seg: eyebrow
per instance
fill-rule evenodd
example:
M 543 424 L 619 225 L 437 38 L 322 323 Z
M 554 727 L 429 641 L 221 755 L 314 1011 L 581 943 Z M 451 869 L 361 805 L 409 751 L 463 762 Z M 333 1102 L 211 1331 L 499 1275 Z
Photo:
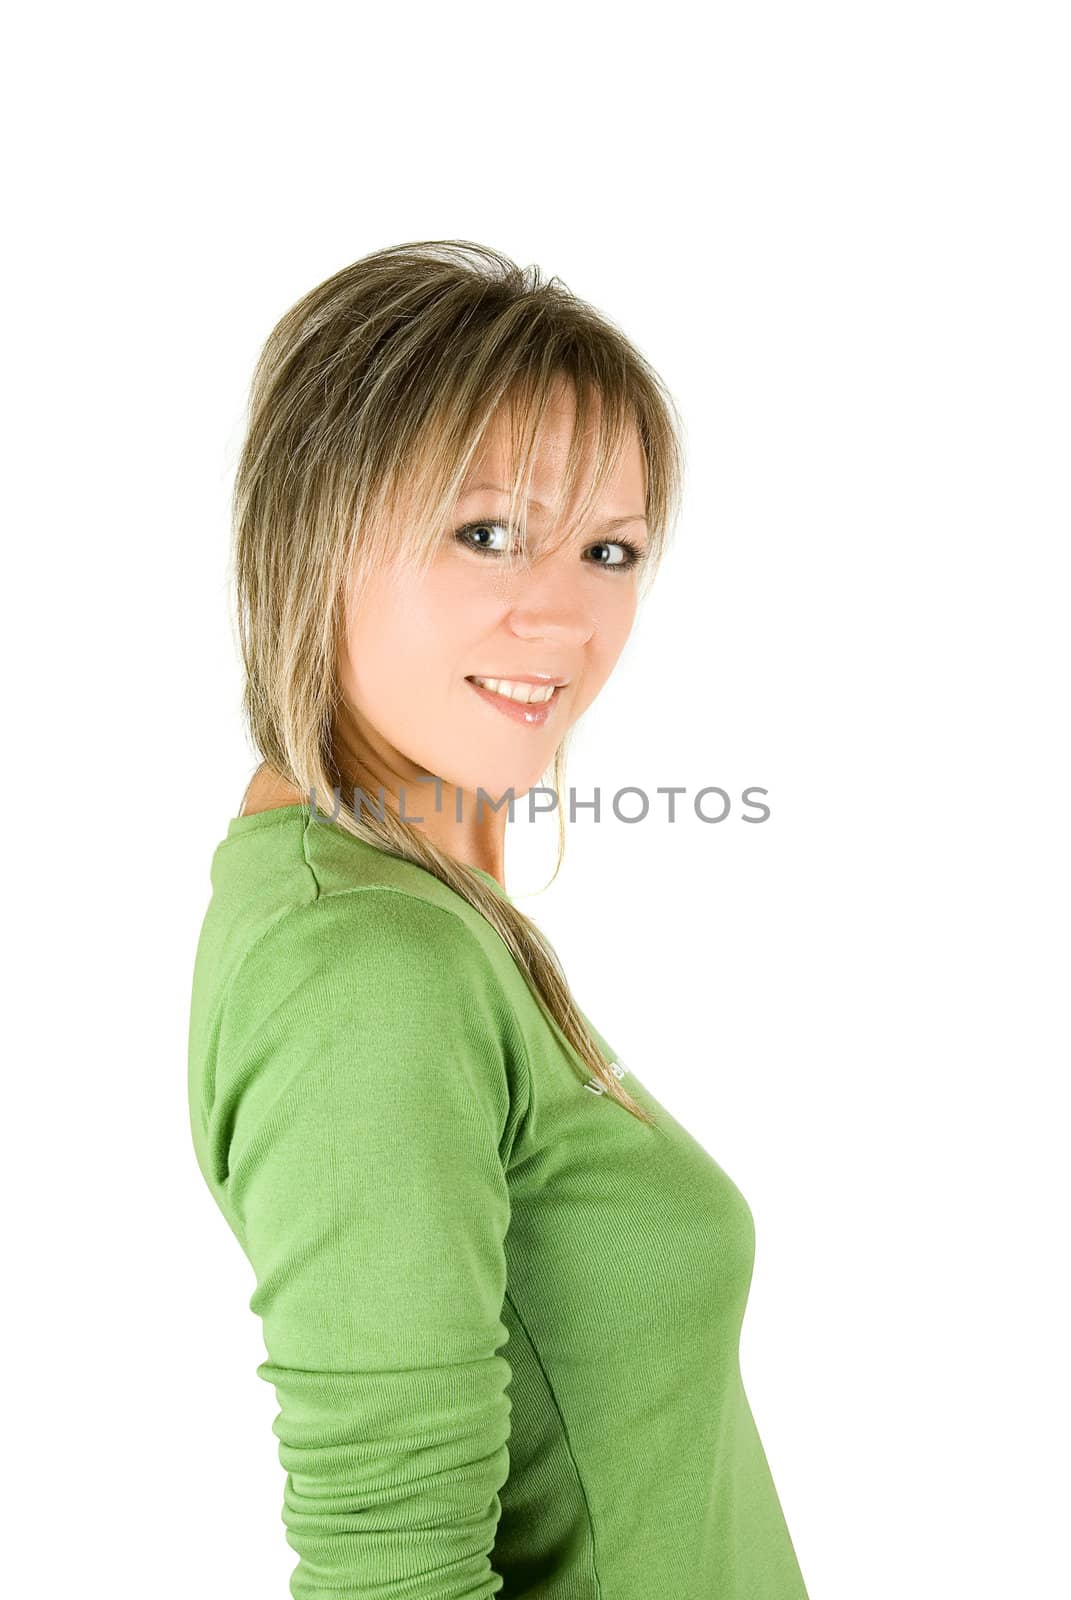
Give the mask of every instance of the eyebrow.
M 642 522 L 646 524 L 647 520 L 645 514 L 631 514 L 609 520 L 599 525 L 594 531 L 601 533 L 613 531 L 632 522 Z M 464 498 L 482 491 L 488 491 L 507 497 L 509 492 L 500 486 L 489 482 L 482 482 L 464 488 L 458 498 Z M 528 504 L 533 505 L 544 511 L 548 509 L 544 503 L 528 496 Z

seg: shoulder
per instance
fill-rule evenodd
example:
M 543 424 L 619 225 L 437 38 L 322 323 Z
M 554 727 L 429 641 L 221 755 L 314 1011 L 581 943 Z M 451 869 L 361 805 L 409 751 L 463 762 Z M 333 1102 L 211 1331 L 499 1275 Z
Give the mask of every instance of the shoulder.
M 516 997 L 519 972 L 501 937 L 475 907 L 423 867 L 370 844 L 324 819 L 311 818 L 307 808 L 291 807 L 232 822 L 230 836 L 217 849 L 212 868 L 213 900 L 207 920 L 213 954 L 225 951 L 226 959 L 209 963 L 219 987 L 230 987 L 231 980 L 304 955 L 324 960 L 331 954 L 376 969 L 392 957 L 456 975 L 487 969 Z
M 356 1116 L 363 1127 L 390 1126 L 394 1136 L 418 1140 L 428 1123 L 452 1127 L 481 1122 L 506 1161 L 531 1099 L 531 1070 L 524 1034 L 512 1000 L 482 946 L 459 915 L 420 896 L 379 884 L 335 891 L 286 910 L 246 954 L 226 1000 L 219 1043 L 220 1078 L 270 1119 L 283 1115 L 282 1106 L 299 1103 L 348 1124 Z
M 436 1054 L 425 1041 L 465 1063 L 465 1069 L 526 1098 L 530 1073 L 520 1016 L 530 1002 L 527 984 L 502 939 L 480 912 L 431 873 L 322 821 L 309 821 L 293 810 L 256 818 L 232 831 L 232 841 L 219 850 L 213 876 L 217 894 L 200 971 L 215 995 L 199 1009 L 215 1019 L 214 1040 L 206 1038 L 220 1076 L 239 1083 L 249 1071 L 286 1071 L 314 1051 L 335 1060 L 360 1046 L 365 1064 L 374 1056 L 401 1071 L 405 1058 L 430 1071 Z
M 298 982 L 318 982 L 325 999 L 339 983 L 347 995 L 388 1002 L 419 998 L 424 1007 L 447 1007 L 463 993 L 485 992 L 491 998 L 497 985 L 497 965 L 471 921 L 452 907 L 414 890 L 376 882 L 315 892 L 310 898 L 276 904 L 271 921 L 248 946 L 238 965 L 232 987 L 245 1003 L 274 999 Z

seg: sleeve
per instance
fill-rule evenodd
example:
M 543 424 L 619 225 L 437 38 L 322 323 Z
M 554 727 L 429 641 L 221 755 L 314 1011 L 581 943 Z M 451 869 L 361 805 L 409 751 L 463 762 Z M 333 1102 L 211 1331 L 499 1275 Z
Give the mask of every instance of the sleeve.
M 483 1600 L 503 1585 L 491 1559 L 509 1462 L 511 1368 L 499 1349 L 509 1338 L 501 1316 L 506 1285 L 504 1242 L 510 1211 L 502 1147 L 512 1134 L 521 1097 L 508 1010 L 479 939 L 455 913 L 399 891 L 372 887 L 330 896 L 286 913 L 246 958 L 233 985 L 218 1045 L 216 1107 L 226 1151 L 226 1193 L 235 1229 L 257 1279 L 250 1307 L 261 1316 L 267 1359 L 256 1371 L 274 1386 L 280 1409 L 274 1425 L 286 1478 L 282 1519 L 299 1561 L 289 1582 L 293 1597 Z

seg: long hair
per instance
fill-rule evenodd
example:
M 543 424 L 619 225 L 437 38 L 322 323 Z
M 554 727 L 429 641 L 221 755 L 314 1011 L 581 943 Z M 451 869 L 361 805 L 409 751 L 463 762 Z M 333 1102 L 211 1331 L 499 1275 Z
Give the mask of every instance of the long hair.
M 655 1119 L 622 1087 L 586 1023 L 552 947 L 531 919 L 389 807 L 347 806 L 336 756 L 336 719 L 342 694 L 337 666 L 347 587 L 396 560 L 426 572 L 485 430 L 499 411 L 510 423 L 510 525 L 520 530 L 519 544 L 502 563 L 527 560 L 526 498 L 539 427 L 560 381 L 571 382 L 576 410 L 559 507 L 576 496 L 589 424 L 594 430 L 594 473 L 576 521 L 582 524 L 615 466 L 630 429 L 636 427 L 645 459 L 648 554 L 637 581 L 643 590 L 655 573 L 680 504 L 684 435 L 673 399 L 646 360 L 613 323 L 537 267 L 522 268 L 496 250 L 463 239 L 402 244 L 367 255 L 312 289 L 285 313 L 264 344 L 250 385 L 248 425 L 234 481 L 232 547 L 239 641 L 244 668 L 243 713 L 251 740 L 271 770 L 328 810 L 328 796 L 340 791 L 331 821 L 356 837 L 429 871 L 481 913 L 501 937 L 534 995 L 590 1074 L 631 1114 L 654 1126 Z M 567 733 L 551 763 L 559 817 L 557 874 L 564 852 L 563 792 Z

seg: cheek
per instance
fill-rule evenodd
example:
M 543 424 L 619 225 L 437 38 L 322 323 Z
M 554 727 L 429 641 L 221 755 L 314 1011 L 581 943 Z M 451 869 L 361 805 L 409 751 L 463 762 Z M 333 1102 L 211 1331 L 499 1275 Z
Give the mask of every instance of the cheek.
M 443 639 L 459 641 L 461 645 L 473 639 L 479 640 L 488 629 L 500 623 L 509 610 L 511 585 L 490 558 L 482 558 L 447 546 L 433 563 L 425 577 L 405 592 L 405 604 L 412 612 L 415 626 Z
M 637 605 L 636 584 L 629 578 L 608 577 L 603 579 L 603 591 L 596 609 L 596 625 L 592 640 L 592 645 L 599 669 L 605 677 L 611 671 L 627 641 L 634 622 Z
M 420 667 L 415 655 L 419 642 L 419 630 L 414 629 L 412 608 L 406 604 L 406 593 L 378 579 L 365 587 L 360 596 L 351 596 L 347 611 L 345 637 L 340 666 L 343 687 L 349 699 L 367 716 L 390 705 L 398 694 L 406 692 L 406 679 Z
M 593 602 L 591 612 L 592 632 L 584 651 L 582 676 L 573 701 L 573 720 L 582 715 L 602 691 L 612 673 L 631 632 L 637 606 L 637 597 L 634 584 L 626 579 L 621 579 L 621 590 L 602 594 Z M 608 589 L 617 579 L 603 579 L 603 588 Z
M 472 669 L 472 641 L 491 625 L 487 595 L 479 596 L 464 575 L 438 564 L 421 580 L 391 582 L 377 577 L 358 598 L 351 597 L 347 614 L 344 652 L 340 665 L 343 687 L 361 712 L 373 718 L 403 715 L 409 723 L 421 722 L 423 707 L 430 718 L 440 717 L 462 675 Z

